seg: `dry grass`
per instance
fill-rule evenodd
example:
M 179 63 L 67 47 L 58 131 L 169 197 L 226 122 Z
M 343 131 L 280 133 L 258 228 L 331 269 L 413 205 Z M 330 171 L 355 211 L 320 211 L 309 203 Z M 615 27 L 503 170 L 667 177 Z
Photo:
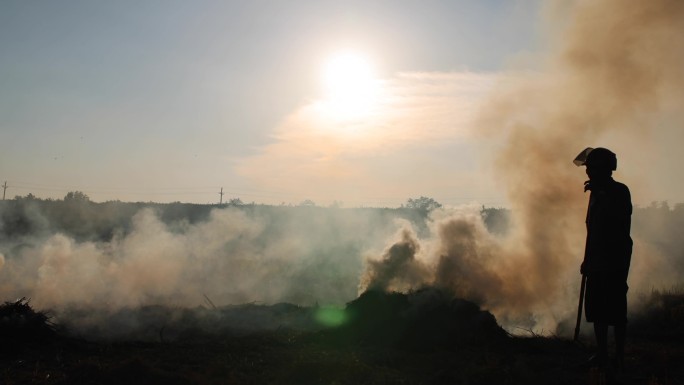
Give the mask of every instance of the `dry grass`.
M 498 339 L 494 341 L 455 339 L 445 344 L 417 344 L 413 333 L 410 339 L 393 340 L 407 343 L 387 343 L 385 339 L 375 340 L 365 333 L 378 333 L 363 322 L 355 334 L 353 328 L 340 331 L 304 331 L 285 328 L 239 335 L 218 328 L 210 333 L 196 332 L 194 337 L 165 342 L 107 341 L 95 342 L 61 335 L 28 344 L 22 349 L 12 350 L 0 359 L 0 383 L 10 385 L 23 384 L 266 384 L 588 384 L 610 383 L 667 385 L 684 383 L 684 345 L 674 340 L 651 339 L 647 334 L 633 336 L 628 342 L 625 372 L 616 374 L 601 372 L 583 365 L 591 350 L 566 339 L 535 336 Z M 421 322 L 418 318 L 402 326 L 413 327 Z M 383 322 L 397 321 L 390 316 Z

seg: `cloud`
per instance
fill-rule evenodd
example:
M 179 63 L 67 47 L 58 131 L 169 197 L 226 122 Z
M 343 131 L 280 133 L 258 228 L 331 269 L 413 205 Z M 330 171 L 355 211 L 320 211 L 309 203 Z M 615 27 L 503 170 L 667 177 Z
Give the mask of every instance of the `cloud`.
M 491 73 L 456 72 L 452 73 L 401 73 L 390 79 L 383 80 L 381 95 L 365 115 L 352 118 L 341 117 L 330 111 L 326 100 L 316 100 L 302 107 L 286 118 L 278 127 L 273 135 L 273 143 L 257 149 L 256 154 L 239 161 L 235 169 L 238 174 L 272 190 L 297 193 L 353 197 L 353 191 L 346 191 L 349 185 L 358 190 L 362 186 L 367 191 L 402 191 L 406 194 L 405 181 L 399 183 L 391 176 L 398 172 L 390 170 L 393 164 L 399 166 L 409 153 L 414 160 L 428 165 L 464 162 L 472 165 L 472 161 L 458 156 L 467 140 L 473 138 L 473 122 L 480 102 L 488 91 L 496 82 L 499 75 Z M 437 178 L 446 174 L 446 168 L 426 167 L 423 171 Z M 443 158 L 448 146 L 461 147 L 451 153 L 452 160 Z M 405 169 L 407 176 L 414 173 Z

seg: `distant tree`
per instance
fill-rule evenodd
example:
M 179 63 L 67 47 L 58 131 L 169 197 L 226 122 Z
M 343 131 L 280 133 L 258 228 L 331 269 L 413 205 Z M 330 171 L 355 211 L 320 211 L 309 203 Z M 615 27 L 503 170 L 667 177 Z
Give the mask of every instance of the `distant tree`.
M 305 199 L 304 201 L 300 202 L 299 206 L 308 207 L 312 207 L 316 206 L 315 202 L 310 199 Z
M 480 213 L 485 224 L 490 233 L 502 235 L 506 234 L 509 230 L 510 226 L 510 213 L 508 209 L 502 208 L 492 208 L 494 207 L 487 208 L 483 205 Z
M 423 210 L 428 212 L 441 207 L 443 205 L 436 201 L 432 198 L 423 196 L 414 199 L 409 197 L 406 204 L 402 206 L 407 208 Z
M 28 193 L 25 197 L 19 196 L 21 195 L 16 195 L 14 199 L 17 200 L 36 200 L 40 199 L 38 198 L 34 195 L 32 193 Z
M 670 208 L 668 201 L 652 201 L 650 205 L 649 204 L 649 208 L 656 209 L 661 209 L 669 212 Z
M 233 206 L 240 206 L 244 205 L 243 201 L 239 198 L 231 198 L 227 203 L 228 205 Z
M 66 202 L 89 202 L 90 200 L 89 196 L 84 193 L 80 191 L 72 191 L 74 192 L 69 192 L 65 195 L 64 200 Z

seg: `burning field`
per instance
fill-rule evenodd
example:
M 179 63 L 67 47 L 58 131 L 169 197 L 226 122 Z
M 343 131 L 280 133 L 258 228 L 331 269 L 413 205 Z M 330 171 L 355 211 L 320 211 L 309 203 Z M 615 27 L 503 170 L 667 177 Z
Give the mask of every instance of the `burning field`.
M 2 205 L 3 245 L 2 289 L 4 298 L 32 298 L 4 303 L 0 316 L 3 337 L 2 378 L 5 383 L 416 383 L 585 383 L 590 373 L 584 363 L 592 350 L 591 325 L 583 325 L 582 345 L 571 341 L 577 298 L 577 264 L 565 280 L 562 274 L 543 285 L 544 291 L 533 286 L 549 277 L 521 276 L 501 256 L 511 234 L 512 213 L 507 210 L 468 207 L 430 212 L 418 209 L 355 209 L 257 206 L 221 207 L 176 204 L 150 205 L 81 202 L 75 205 L 57 201 L 19 201 L 7 201 Z M 677 363 L 684 355 L 681 345 L 684 296 L 670 284 L 664 292 L 633 285 L 631 293 L 627 383 L 676 383 L 683 378 Z M 674 229 L 683 214 L 681 208 L 654 206 L 635 210 L 634 235 L 646 237 L 655 225 Z M 674 230 L 670 235 L 659 231 L 658 247 L 669 272 L 678 268 L 681 242 Z M 651 266 L 649 272 L 665 273 Z
M 572 166 L 571 159 L 584 147 L 605 142 L 634 168 L 623 174 L 635 197 L 656 187 L 653 180 L 677 179 L 671 164 L 678 164 L 684 94 L 684 2 L 673 0 L 631 2 L 607 1 L 554 2 L 548 9 L 550 55 L 540 60 L 540 72 L 502 77 L 483 104 L 472 131 L 486 142 L 493 172 L 511 204 L 506 210 L 475 205 L 434 209 L 408 208 L 349 208 L 304 206 L 153 204 L 24 198 L 0 202 L 0 301 L 0 335 L 3 339 L 0 382 L 7 384 L 257 384 L 379 384 L 557 384 L 602 383 L 605 379 L 584 365 L 592 347 L 591 325 L 583 324 L 581 343 L 571 341 L 580 284 L 579 266 L 583 257 L 587 195 L 582 194 L 583 171 Z M 630 275 L 627 371 L 616 376 L 622 384 L 683 384 L 684 242 L 680 234 L 684 218 L 684 204 L 656 203 L 635 208 L 631 223 L 634 246 Z M 650 167 L 650 146 L 669 149 L 666 167 Z

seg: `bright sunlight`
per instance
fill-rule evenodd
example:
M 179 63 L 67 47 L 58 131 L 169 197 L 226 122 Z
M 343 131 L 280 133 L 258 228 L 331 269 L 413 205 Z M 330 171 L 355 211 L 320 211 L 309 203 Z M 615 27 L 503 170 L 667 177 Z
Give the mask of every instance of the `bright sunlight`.
M 327 59 L 323 72 L 323 80 L 327 94 L 326 105 L 332 114 L 338 118 L 355 118 L 365 116 L 370 110 L 373 104 L 377 100 L 379 88 L 379 81 L 374 77 L 373 65 L 366 56 L 352 51 L 338 52 Z

